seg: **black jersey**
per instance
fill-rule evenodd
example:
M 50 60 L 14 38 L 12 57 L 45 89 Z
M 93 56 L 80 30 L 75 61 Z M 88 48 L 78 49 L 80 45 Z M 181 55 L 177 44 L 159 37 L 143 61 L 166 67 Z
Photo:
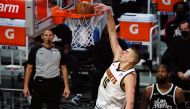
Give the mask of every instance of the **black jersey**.
M 171 85 L 170 89 L 165 93 L 163 93 L 159 90 L 158 85 L 159 84 L 153 84 L 152 93 L 150 99 L 150 109 L 176 109 L 175 94 L 175 93 L 177 86 L 176 86 L 172 84 Z

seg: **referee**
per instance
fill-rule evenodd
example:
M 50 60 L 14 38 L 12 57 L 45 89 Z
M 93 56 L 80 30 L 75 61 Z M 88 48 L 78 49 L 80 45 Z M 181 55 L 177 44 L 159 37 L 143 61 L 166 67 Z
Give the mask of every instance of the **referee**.
M 60 78 L 62 78 L 64 82 L 64 88 L 63 95 L 66 99 L 70 95 L 70 91 L 68 81 L 68 76 L 67 69 L 65 64 L 63 52 L 60 49 L 53 45 L 53 41 L 54 35 L 53 31 L 49 29 L 44 31 L 41 36 L 43 40 L 43 43 L 39 46 L 33 47 L 30 51 L 29 55 L 25 74 L 24 79 L 24 88 L 23 92 L 25 97 L 30 96 L 31 93 L 28 86 L 30 78 L 33 78 L 34 82 L 34 86 L 32 92 L 32 96 L 31 105 L 30 109 L 42 109 L 43 102 L 47 104 L 47 109 L 59 109 L 59 105 L 61 96 L 62 90 L 61 90 L 63 86 L 60 81 Z M 30 75 L 35 72 L 34 77 Z

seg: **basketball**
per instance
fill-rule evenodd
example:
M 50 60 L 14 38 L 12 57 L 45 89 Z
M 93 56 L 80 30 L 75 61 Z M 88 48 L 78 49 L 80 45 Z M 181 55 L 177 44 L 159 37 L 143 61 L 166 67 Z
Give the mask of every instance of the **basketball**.
M 94 8 L 92 4 L 86 1 L 81 1 L 80 3 L 79 1 L 75 7 L 75 12 L 78 14 L 94 14 L 95 10 L 94 12 Z

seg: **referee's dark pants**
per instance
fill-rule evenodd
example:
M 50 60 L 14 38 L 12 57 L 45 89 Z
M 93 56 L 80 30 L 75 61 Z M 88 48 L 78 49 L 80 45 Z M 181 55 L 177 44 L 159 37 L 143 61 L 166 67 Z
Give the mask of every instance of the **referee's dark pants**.
M 61 92 L 62 87 L 61 89 L 62 83 L 61 85 L 60 77 L 50 78 L 52 79 L 45 79 L 42 77 L 36 77 L 34 85 L 34 89 L 32 94 L 32 98 L 31 105 L 30 109 L 42 109 L 43 103 L 46 103 L 47 105 L 47 109 L 59 109 L 60 100 L 62 91 Z

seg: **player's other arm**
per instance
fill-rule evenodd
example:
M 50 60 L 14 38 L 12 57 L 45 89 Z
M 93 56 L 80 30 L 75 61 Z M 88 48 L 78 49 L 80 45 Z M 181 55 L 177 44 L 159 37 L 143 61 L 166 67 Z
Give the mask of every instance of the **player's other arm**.
M 131 73 L 125 77 L 123 81 L 125 87 L 126 99 L 127 103 L 126 104 L 125 109 L 133 109 L 134 107 L 135 92 L 136 80 L 136 74 L 135 73 Z
M 150 102 L 150 98 L 152 91 L 152 86 L 147 86 L 149 87 L 146 87 L 144 91 L 143 91 L 141 104 L 140 105 L 140 109 L 147 109 Z
M 175 99 L 176 99 L 177 109 L 186 109 L 185 106 L 185 99 L 183 90 L 181 88 L 177 87 L 176 92 L 175 96 L 176 94 Z

